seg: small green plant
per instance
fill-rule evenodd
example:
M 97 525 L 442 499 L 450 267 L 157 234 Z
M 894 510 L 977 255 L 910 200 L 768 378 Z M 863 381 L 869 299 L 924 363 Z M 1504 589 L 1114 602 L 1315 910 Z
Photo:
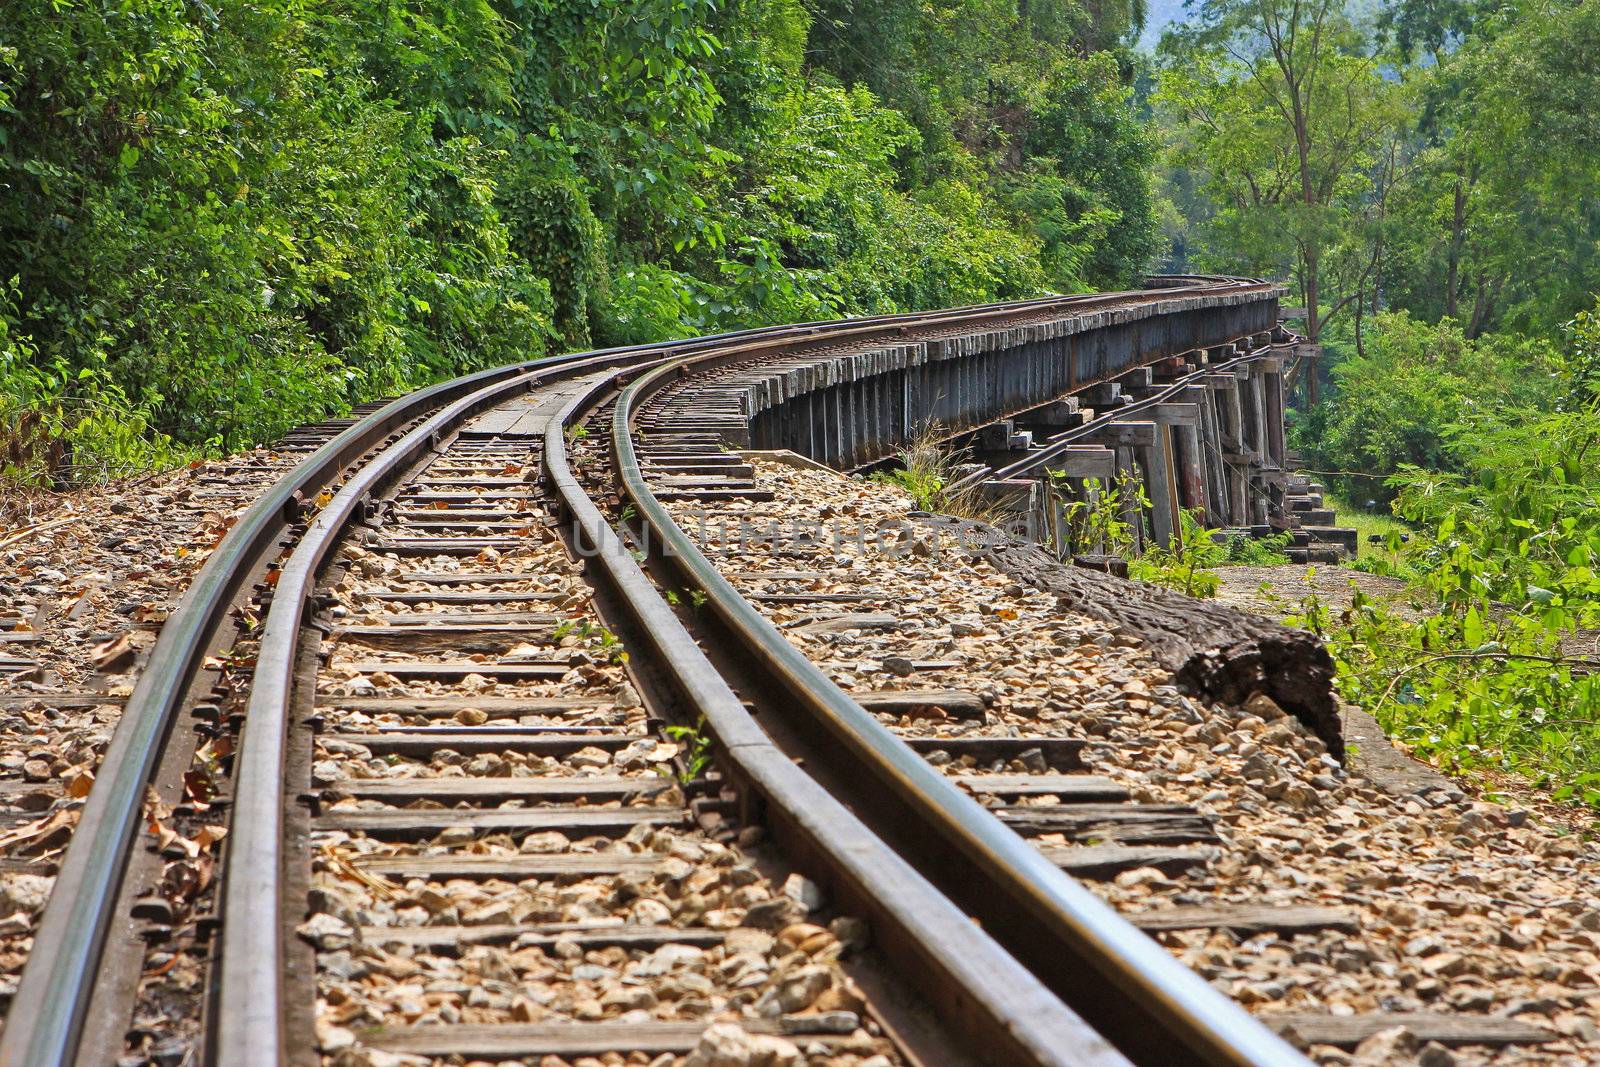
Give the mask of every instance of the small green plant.
M 681 599 L 676 591 L 668 589 L 665 593 L 665 598 L 669 604 L 674 607 L 680 606 Z
M 692 606 L 697 609 L 701 608 L 706 602 L 708 598 L 707 594 L 703 590 L 696 589 L 689 592 Z
M 703 716 L 697 720 L 696 726 L 676 725 L 665 727 L 664 732 L 668 737 L 682 746 L 683 756 L 678 777 L 679 783 L 686 784 L 698 778 L 710 763 L 713 744 L 711 737 L 705 732 L 705 720 Z
M 1287 531 L 1262 538 L 1255 538 L 1243 533 L 1236 532 L 1228 536 L 1223 543 L 1225 553 L 1222 563 L 1229 565 L 1250 566 L 1271 566 L 1284 565 L 1290 562 L 1284 551 L 1292 541 L 1292 534 Z
M 592 635 L 600 651 L 605 654 L 609 662 L 616 664 L 627 663 L 628 655 L 619 637 L 604 627 L 596 627 Z
M 587 619 L 566 620 L 558 624 L 552 632 L 552 638 L 558 642 L 568 636 L 575 635 L 584 641 L 589 643 L 607 656 L 608 660 L 613 663 L 627 663 L 628 656 L 619 637 L 605 627 L 598 625 Z
M 972 491 L 950 492 L 947 488 L 955 479 L 956 469 L 966 457 L 965 451 L 950 451 L 943 443 L 941 429 L 937 424 L 931 424 L 915 436 L 897 457 L 901 466 L 895 470 L 875 472 L 871 477 L 872 481 L 902 489 L 910 495 L 916 510 L 939 513 L 980 521 L 991 521 L 996 517 L 993 509 Z
M 568 427 L 565 433 L 565 437 L 569 445 L 585 439 L 590 435 L 586 426 L 580 423 Z
M 1132 554 L 1135 544 L 1134 527 L 1128 520 L 1128 510 L 1133 507 L 1144 508 L 1149 503 L 1141 484 L 1127 472 L 1122 472 L 1114 484 L 1104 487 L 1098 478 L 1084 480 L 1081 497 L 1065 498 L 1068 480 L 1062 472 L 1051 471 L 1051 488 L 1059 503 L 1066 535 L 1058 549 L 1062 557 L 1087 552 L 1126 556 Z
M 899 469 L 874 473 L 871 480 L 903 489 L 911 496 L 915 507 L 922 511 L 940 511 L 945 481 L 939 472 L 913 463 L 909 458 L 914 454 L 908 451 L 901 454 L 903 466 Z
M 1168 547 L 1152 545 L 1142 554 L 1129 561 L 1129 576 L 1200 598 L 1214 596 L 1220 586 L 1220 578 L 1213 572 L 1227 557 L 1226 547 L 1217 543 L 1194 511 L 1184 509 L 1179 511 L 1180 533 Z

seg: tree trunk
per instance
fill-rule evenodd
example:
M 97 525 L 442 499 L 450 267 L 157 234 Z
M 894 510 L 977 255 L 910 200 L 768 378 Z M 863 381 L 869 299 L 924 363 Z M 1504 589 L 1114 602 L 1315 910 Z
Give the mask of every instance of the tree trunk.
M 1304 237 L 1305 286 L 1307 341 L 1315 346 L 1318 341 L 1322 324 L 1320 317 L 1319 297 L 1320 234 L 1314 229 Z M 1302 202 L 1312 216 L 1317 202 L 1309 156 L 1309 120 L 1297 88 L 1293 102 L 1293 118 L 1299 165 Z M 1308 410 L 1316 406 L 1320 393 L 1315 354 L 1307 357 L 1306 405 Z
M 1354 302 L 1355 312 L 1355 319 L 1354 328 L 1356 348 L 1358 357 L 1365 358 L 1363 339 L 1363 321 L 1364 297 L 1359 295 Z
M 1476 340 L 1486 328 L 1492 315 L 1498 292 L 1498 284 L 1491 286 L 1487 274 L 1478 273 L 1472 316 L 1464 332 L 1464 336 L 1469 340 Z
M 1450 241 L 1448 247 L 1446 306 L 1446 316 L 1459 321 L 1459 302 L 1458 297 L 1460 266 L 1464 240 L 1466 194 L 1464 177 L 1458 173 L 1455 189 Z
M 990 526 L 939 514 L 917 521 L 955 532 L 964 547 L 1010 577 L 1056 596 L 1059 610 L 1099 621 L 1112 633 L 1137 641 L 1158 665 L 1172 674 L 1174 685 L 1205 700 L 1241 705 L 1257 693 L 1265 694 L 1319 737 L 1335 757 L 1343 756 L 1342 729 L 1333 687 L 1334 664 L 1321 639 L 1304 630 L 1292 629 L 1214 600 L 1201 600 L 1141 582 L 1133 582 L 1099 570 L 1066 566 L 1036 545 L 1017 540 Z

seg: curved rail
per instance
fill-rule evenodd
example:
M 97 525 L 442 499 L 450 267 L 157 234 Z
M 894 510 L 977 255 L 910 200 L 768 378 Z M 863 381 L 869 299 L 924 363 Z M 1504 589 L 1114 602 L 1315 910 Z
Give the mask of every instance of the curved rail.
M 913 954 L 919 964 L 914 980 L 955 1010 L 975 1045 L 1004 1053 L 1006 1062 L 1044 1067 L 1125 1067 L 1126 1061 L 899 857 L 893 854 L 766 738 L 606 522 L 571 472 L 566 456 L 565 422 L 612 388 L 609 382 L 571 400 L 546 431 L 543 470 L 591 557 L 685 700 L 714 724 L 734 770 L 765 802 L 767 815 L 804 839 L 806 854 L 828 857 L 848 896 L 862 904 L 885 940 Z M 225 890 L 220 996 L 214 1062 L 267 1067 L 287 1060 L 282 1028 L 280 836 L 283 804 L 283 742 L 301 625 L 316 575 L 367 498 L 453 426 L 493 402 L 552 378 L 592 371 L 616 360 L 600 357 L 569 362 L 549 372 L 534 371 L 479 389 L 436 413 L 359 469 L 319 514 L 283 568 L 262 638 L 236 778 L 239 801 L 230 838 L 230 856 L 236 856 Z M 660 361 L 638 359 L 621 374 L 642 373 Z
M 304 498 L 333 483 L 348 464 L 407 422 L 469 390 L 518 374 L 520 365 L 481 372 L 412 393 L 393 402 L 340 433 L 272 486 L 240 519 L 208 559 L 161 632 L 116 729 L 58 875 L 0 1041 L 0 1066 L 11 1067 L 73 1064 L 126 864 L 138 832 L 145 793 L 178 711 L 238 593 L 275 550 L 288 527 L 299 517 Z
M 664 552 L 706 597 L 721 622 L 741 643 L 742 652 L 778 683 L 800 713 L 813 719 L 896 808 L 895 814 L 916 821 L 910 832 L 923 843 L 917 866 L 926 871 L 945 869 L 939 884 L 971 910 L 1019 958 L 1075 989 L 1079 995 L 1064 997 L 1135 1062 L 1154 1064 L 1185 1062 L 1225 1065 L 1298 1065 L 1306 1062 L 1298 1052 L 1176 960 L 985 810 L 885 728 L 792 644 L 718 572 L 650 491 L 633 446 L 632 419 L 639 402 L 689 370 L 694 361 L 690 357 L 666 364 L 627 388 L 613 415 L 612 441 L 626 496 L 658 539 Z M 1101 982 L 1117 992 L 1115 997 L 1091 996 Z M 1101 1010 L 1084 1010 L 1085 993 Z
M 113 735 L 59 871 L 0 1037 L 0 1067 L 33 1067 L 42 1063 L 66 1067 L 76 1062 L 116 904 L 141 821 L 144 798 L 177 715 L 239 593 L 280 549 L 280 542 L 304 509 L 304 501 L 335 482 L 349 465 L 406 424 L 470 392 L 540 367 L 555 367 L 598 356 L 643 357 L 663 351 L 659 345 L 636 345 L 578 354 L 555 356 L 475 373 L 407 394 L 356 422 L 298 464 L 242 515 L 204 564 L 161 631 Z M 814 327 L 810 324 L 737 331 L 680 343 L 680 350 L 694 350 L 763 335 L 808 336 Z
M 262 635 L 235 771 L 236 805 L 230 826 L 228 875 L 223 890 L 217 1062 L 242 1067 L 274 1067 L 288 1061 L 283 1042 L 281 992 L 284 953 L 277 911 L 281 899 L 283 784 L 289 706 L 299 633 L 318 571 L 343 530 L 376 488 L 428 446 L 432 437 L 493 400 L 526 388 L 536 375 L 530 372 L 492 383 L 448 405 L 395 442 L 351 477 L 316 517 L 283 568 Z
M 875 940 L 894 945 L 918 965 L 901 971 L 907 982 L 937 1001 L 946 1023 L 977 1035 L 987 1063 L 1108 1067 L 1127 1063 L 1091 1027 L 1013 959 L 906 860 L 888 849 L 872 830 L 786 756 L 754 720 L 571 473 L 563 428 L 578 412 L 596 402 L 594 394 L 574 399 L 549 428 L 544 451 L 546 472 L 589 558 L 648 641 L 673 683 L 716 734 L 736 776 L 765 801 L 767 820 L 779 822 L 807 855 L 828 856 L 843 893 L 872 922 Z
M 144 796 L 178 713 L 239 594 L 281 550 L 283 536 L 300 517 L 305 498 L 335 484 L 357 458 L 373 450 L 407 424 L 478 394 L 487 395 L 540 368 L 555 368 L 604 357 L 644 364 L 668 356 L 728 361 L 801 349 L 817 344 L 865 343 L 905 335 L 909 330 L 970 329 L 1053 311 L 1108 308 L 1138 300 L 1164 300 L 1167 292 L 1129 292 L 1052 297 L 931 312 L 753 329 L 655 346 L 636 346 L 540 360 L 472 374 L 400 398 L 345 430 L 293 469 L 247 511 L 211 555 L 160 634 L 113 737 L 63 863 L 0 1042 L 0 1067 L 74 1063 L 128 861 L 138 833 Z M 1270 288 L 1269 283 L 1243 279 L 1197 279 L 1205 288 L 1241 291 Z M 1233 1011 L 1244 1024 L 1255 1026 L 1241 1012 Z

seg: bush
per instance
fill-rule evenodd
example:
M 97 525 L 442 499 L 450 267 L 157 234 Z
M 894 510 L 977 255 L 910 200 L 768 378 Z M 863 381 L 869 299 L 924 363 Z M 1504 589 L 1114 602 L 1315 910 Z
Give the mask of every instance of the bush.
M 1432 609 L 1417 618 L 1399 614 L 1359 596 L 1337 619 L 1316 601 L 1304 605 L 1302 620 L 1328 637 L 1343 695 L 1372 712 L 1389 732 L 1444 767 L 1514 770 L 1550 786 L 1556 797 L 1600 805 L 1600 663 L 1572 649 L 1575 638 L 1600 622 L 1600 412 L 1592 395 L 1583 403 L 1553 414 L 1524 413 L 1507 424 L 1491 413 L 1455 428 L 1450 439 L 1455 473 L 1409 470 L 1394 478 L 1396 513 L 1420 527 L 1407 544 L 1396 543 L 1393 571 L 1408 575 Z M 1588 317 L 1575 323 L 1566 365 L 1580 364 L 1600 335 L 1600 326 Z
M 1463 430 L 1483 420 L 1510 417 L 1517 409 L 1553 403 L 1556 391 L 1550 372 L 1554 356 L 1545 343 L 1493 334 L 1473 341 L 1465 339 L 1458 325 L 1446 319 L 1434 325 L 1418 322 L 1402 312 L 1382 315 L 1366 343 L 1366 356 L 1348 353 L 1330 370 L 1334 388 L 1319 406 L 1301 414 L 1294 427 L 1295 444 L 1324 476 L 1335 491 L 1352 498 L 1374 497 L 1387 504 L 1395 494 L 1382 480 L 1408 466 L 1441 471 L 1462 471 L 1466 460 L 1458 440 Z M 1366 478 L 1342 477 L 1338 472 L 1362 473 Z

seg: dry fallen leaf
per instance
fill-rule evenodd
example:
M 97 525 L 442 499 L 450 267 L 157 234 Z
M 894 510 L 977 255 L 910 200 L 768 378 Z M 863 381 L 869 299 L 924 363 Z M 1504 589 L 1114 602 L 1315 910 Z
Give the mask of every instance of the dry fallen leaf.
M 202 827 L 196 836 L 195 841 L 201 850 L 209 850 L 211 846 L 225 838 L 228 832 L 227 827 L 208 824 Z
M 63 832 L 76 825 L 79 815 L 79 809 L 58 810 L 47 817 L 19 827 L 0 836 L 0 854 L 14 848 L 18 852 L 25 852 L 48 847 L 56 843 L 56 838 L 64 836 Z
M 95 646 L 91 651 L 91 660 L 98 670 L 108 672 L 115 672 L 131 663 L 138 652 L 128 634 L 125 633 Z
M 234 751 L 232 737 L 228 735 L 220 735 L 205 743 L 196 753 L 196 758 L 206 762 L 213 762 L 225 758 Z
M 173 952 L 164 963 L 152 969 L 143 972 L 143 977 L 148 978 L 153 978 L 160 977 L 172 970 L 180 958 L 179 954 Z
M 215 788 L 210 775 L 205 769 L 193 768 L 184 773 L 184 793 L 185 799 L 197 805 L 204 806 L 215 796 Z

